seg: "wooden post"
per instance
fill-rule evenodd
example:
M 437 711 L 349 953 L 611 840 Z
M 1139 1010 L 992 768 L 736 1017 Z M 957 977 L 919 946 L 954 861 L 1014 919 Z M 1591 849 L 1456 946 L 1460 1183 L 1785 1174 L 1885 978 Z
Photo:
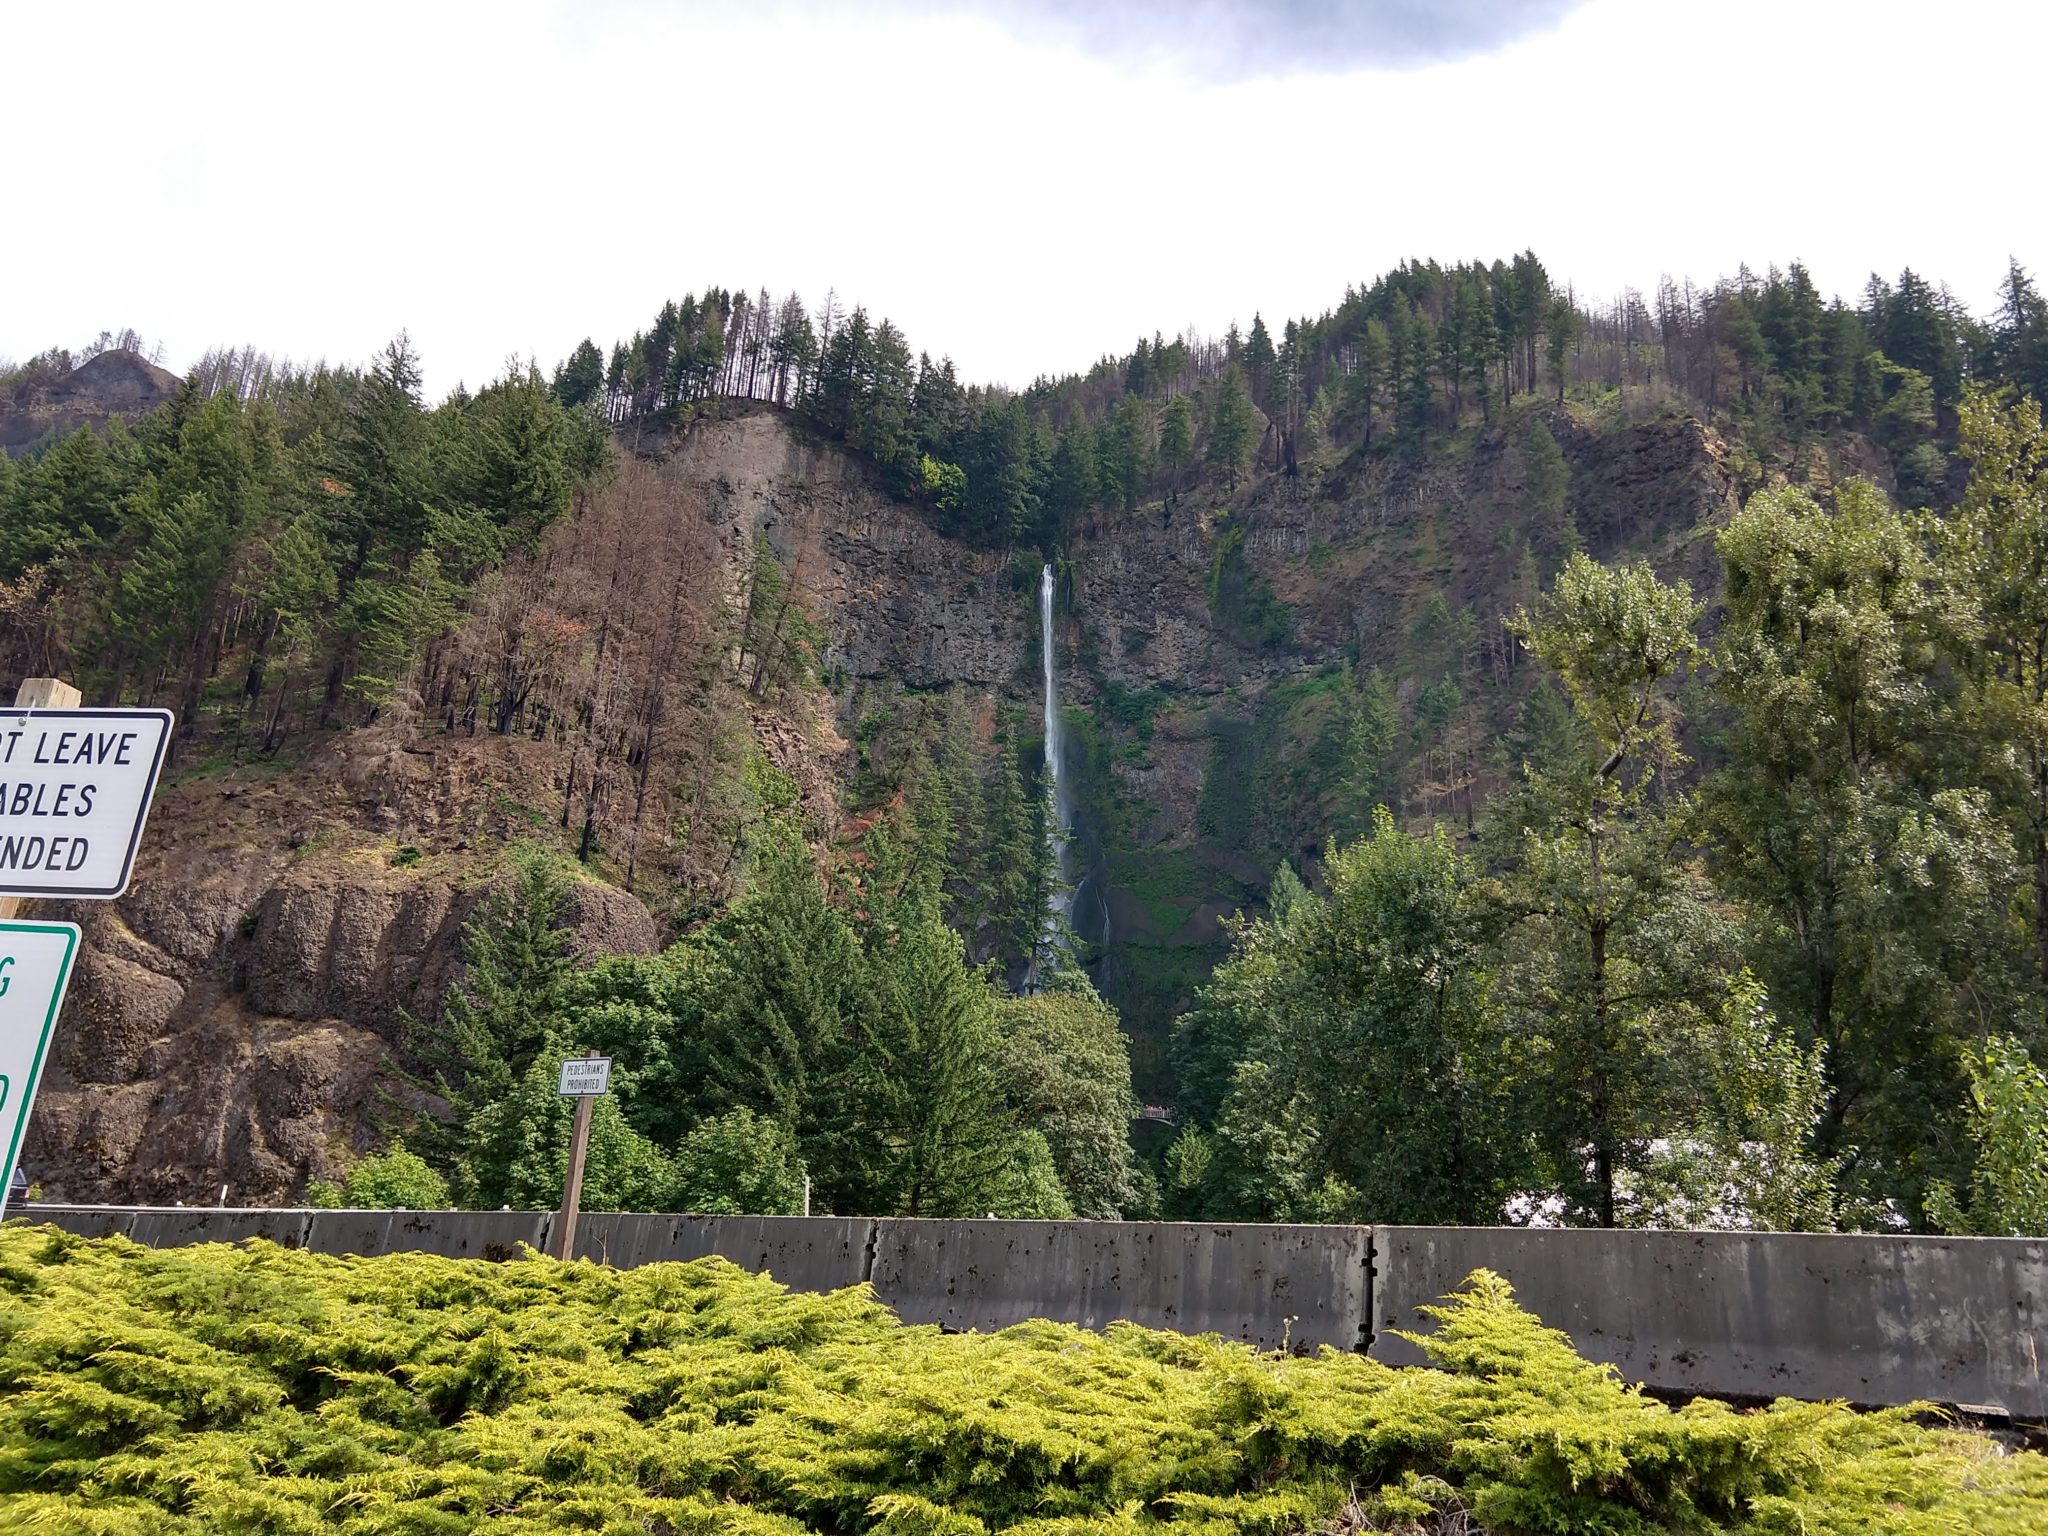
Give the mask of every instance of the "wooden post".
M 57 678 L 25 678 L 19 686 L 14 702 L 15 709 L 72 709 L 81 706 L 82 695 L 79 689 Z M 0 921 L 11 920 L 20 915 L 21 898 L 0 897 Z
M 555 1230 L 555 1258 L 566 1262 L 572 1255 L 586 1158 L 590 1123 L 594 1098 L 590 1095 L 578 1095 L 576 1102 L 572 1131 L 572 1139 L 565 1179 L 563 1199 Z M 586 1059 L 595 1058 L 596 1052 L 586 1052 Z
M 76 709 L 82 704 L 82 695 L 79 689 L 59 679 L 51 678 L 26 678 L 19 687 L 14 703 L 15 709 Z

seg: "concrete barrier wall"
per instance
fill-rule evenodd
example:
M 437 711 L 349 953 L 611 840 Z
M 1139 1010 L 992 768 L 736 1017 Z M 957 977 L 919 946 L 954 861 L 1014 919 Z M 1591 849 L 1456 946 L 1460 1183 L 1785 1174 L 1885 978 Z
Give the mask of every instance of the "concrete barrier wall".
M 517 1257 L 521 1243 L 545 1250 L 552 1221 L 552 1213 L 503 1211 L 443 1212 L 319 1210 L 311 1213 L 302 1246 L 319 1253 L 373 1255 L 405 1251 L 418 1251 L 454 1258 L 508 1260 Z
M 867 1218 L 597 1214 L 578 1217 L 574 1256 L 623 1267 L 662 1261 L 684 1261 L 719 1255 L 748 1270 L 768 1273 L 794 1289 L 819 1292 L 845 1288 L 867 1279 L 875 1221 Z
M 578 1223 L 577 1256 L 624 1267 L 717 1254 L 803 1290 L 831 1290 L 866 1281 L 907 1321 L 986 1331 L 1041 1317 L 1098 1328 L 1118 1319 L 1192 1333 L 1211 1332 L 1259 1346 L 1362 1348 L 1392 1364 L 1425 1358 L 1394 1330 L 1428 1331 L 1416 1308 L 1440 1299 L 1481 1266 L 1507 1276 L 1524 1306 L 1569 1335 L 1580 1352 L 1656 1389 L 1736 1396 L 1842 1397 L 1862 1404 L 1937 1400 L 2048 1420 L 2048 1241 L 1723 1233 L 678 1216 L 588 1214 Z M 554 1217 L 534 1212 L 367 1212 L 34 1206 L 11 1213 L 91 1237 L 118 1233 L 152 1245 L 261 1238 L 325 1253 L 420 1251 L 480 1259 L 511 1259 L 522 1242 L 546 1251 Z
M 953 1329 L 990 1331 L 1037 1317 L 1099 1328 L 1116 1319 L 1189 1333 L 1215 1333 L 1266 1348 L 1330 1345 L 1347 1351 L 1363 1347 L 1369 1304 L 1369 1228 L 1050 1221 L 945 1221 L 879 1220 L 872 1280 L 878 1297 L 909 1322 L 936 1322 Z
M 1376 1278 L 1371 1354 L 1390 1363 L 1419 1363 L 1423 1353 L 1392 1330 L 1427 1333 L 1432 1325 L 1413 1310 L 1456 1288 L 1472 1270 L 1485 1266 L 1511 1281 L 1519 1303 L 1571 1337 L 1583 1356 L 1614 1364 L 1626 1379 L 1668 1390 L 1764 1397 L 1844 1398 L 1860 1403 L 1897 1403 L 1920 1399 L 1994 1408 L 2026 1418 L 2048 1417 L 2042 1355 L 2048 1352 L 2048 1241 L 2004 1239 L 1742 1233 L 1377 1227 L 1374 1231 Z

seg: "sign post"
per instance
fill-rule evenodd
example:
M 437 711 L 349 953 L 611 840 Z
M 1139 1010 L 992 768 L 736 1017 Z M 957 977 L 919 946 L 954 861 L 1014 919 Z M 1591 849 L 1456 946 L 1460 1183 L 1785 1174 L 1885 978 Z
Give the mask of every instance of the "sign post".
M 20 684 L 12 709 L 0 711 L 0 1217 L 4 1214 L 39 1079 L 80 942 L 80 929 L 72 923 L 17 922 L 22 897 L 45 896 L 108 900 L 122 895 L 129 883 L 146 816 L 170 738 L 172 715 L 159 709 L 82 710 L 80 690 L 57 678 L 28 678 Z
M 80 942 L 80 928 L 70 923 L 0 921 L 0 1155 L 0 1218 L 5 1216 L 15 1166 L 30 1116 L 42 1066 L 47 1057 L 54 1027 Z
M 611 1060 L 588 1053 L 584 1058 L 569 1058 L 561 1064 L 557 1096 L 576 1098 L 576 1102 L 562 1204 L 555 1230 L 554 1257 L 565 1262 L 572 1256 L 587 1150 L 590 1121 L 594 1099 L 607 1092 Z

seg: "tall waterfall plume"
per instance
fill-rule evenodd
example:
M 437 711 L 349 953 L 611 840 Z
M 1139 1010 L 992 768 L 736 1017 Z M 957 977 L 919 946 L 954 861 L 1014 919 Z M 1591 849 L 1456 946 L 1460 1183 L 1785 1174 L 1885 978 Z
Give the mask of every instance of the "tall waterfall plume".
M 1063 724 L 1059 704 L 1055 657 L 1054 614 L 1057 584 L 1051 564 L 1043 566 L 1039 594 L 1043 696 L 1044 759 L 1051 786 L 1054 814 L 1048 826 L 1048 836 L 1060 883 L 1047 902 L 1046 927 L 1050 942 L 1061 943 L 1064 928 L 1071 919 L 1072 892 L 1067 883 L 1068 844 L 1074 818 L 1063 763 Z

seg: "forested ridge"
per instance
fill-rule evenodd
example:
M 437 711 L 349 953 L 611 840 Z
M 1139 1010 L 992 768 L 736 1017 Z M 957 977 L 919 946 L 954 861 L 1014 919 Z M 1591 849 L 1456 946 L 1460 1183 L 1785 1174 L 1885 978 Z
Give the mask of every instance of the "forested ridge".
M 1941 447 L 1966 380 L 2048 393 L 2048 308 L 2029 274 L 2013 261 L 1988 321 L 1909 268 L 1892 283 L 1874 275 L 1856 302 L 1824 299 L 1800 263 L 1697 287 L 1665 278 L 1651 300 L 1631 288 L 1605 308 L 1582 307 L 1531 252 L 1486 264 L 1409 263 L 1348 294 L 1335 309 L 1270 328 L 1261 316 L 1219 338 L 1154 336 L 1080 374 L 1040 378 L 1023 390 L 961 383 L 949 358 L 916 354 L 900 328 L 829 296 L 813 314 L 800 298 L 715 288 L 665 304 L 647 329 L 604 350 L 586 339 L 554 373 L 557 397 L 621 423 L 726 397 L 769 401 L 798 410 L 822 432 L 873 458 L 900 492 L 925 496 L 953 531 L 974 539 L 1058 547 L 1091 512 L 1128 513 L 1150 496 L 1175 494 L 1203 469 L 1234 481 L 1256 464 L 1296 476 L 1306 462 L 1376 445 L 1413 450 L 1520 395 L 1577 387 L 1668 395 L 1798 438 L 1848 426 L 1868 433 L 1886 452 L 1906 500 L 1918 503 L 1947 489 Z
M 97 699 L 177 707 L 183 762 L 296 765 L 338 730 L 544 744 L 552 777 L 463 932 L 464 977 L 401 1034 L 405 1083 L 364 1140 L 406 1143 L 357 1167 L 350 1199 L 405 1189 L 492 1205 L 546 1200 L 562 1154 L 550 1062 L 593 1045 L 625 1063 L 593 1149 L 593 1205 L 775 1210 L 816 1208 L 918 1214 L 1158 1214 L 1201 1219 L 1487 1220 L 2048 1231 L 2048 685 L 2041 649 L 2048 310 L 2017 262 L 1984 320 L 1914 273 L 1826 302 L 1800 267 L 1585 307 L 1527 254 L 1494 264 L 1407 263 L 1316 318 L 1166 339 L 1021 390 L 968 384 L 865 311 L 717 289 L 665 306 L 645 333 L 428 404 L 402 337 L 366 370 L 288 370 L 251 353 L 210 354 L 166 406 L 0 459 L 0 639 L 11 671 L 71 675 Z M 1035 706 L 847 679 L 815 597 L 765 538 L 735 551 L 660 446 L 738 399 L 781 411 L 814 441 L 851 451 L 916 517 L 1023 570 L 1087 559 L 1085 538 L 1128 519 L 1198 515 L 1216 630 L 1248 655 L 1294 651 L 1290 611 L 1244 554 L 1252 497 L 1313 498 L 1376 465 L 1427 465 L 1501 441 L 1521 463 L 1508 624 L 1436 595 L 1396 669 L 1358 647 L 1292 686 L 1318 733 L 1290 782 L 1288 861 L 1172 1030 L 1173 1137 L 1134 1154 L 1131 1060 L 1088 971 L 1100 953 L 1043 920 L 1057 880 Z M 1573 522 L 1558 434 L 1574 423 L 1666 414 L 1713 424 L 1744 502 L 1694 541 L 1719 581 L 1699 591 L 1633 555 L 1591 559 Z M 1096 670 L 1084 744 L 1101 822 L 1134 815 L 1115 765 L 1142 760 L 1163 698 L 1134 694 Z M 577 957 L 562 914 L 575 881 L 598 876 L 641 894 L 675 943 L 655 956 Z M 844 733 L 834 781 L 775 742 Z M 47 355 L 0 382 L 18 391 L 70 361 Z

